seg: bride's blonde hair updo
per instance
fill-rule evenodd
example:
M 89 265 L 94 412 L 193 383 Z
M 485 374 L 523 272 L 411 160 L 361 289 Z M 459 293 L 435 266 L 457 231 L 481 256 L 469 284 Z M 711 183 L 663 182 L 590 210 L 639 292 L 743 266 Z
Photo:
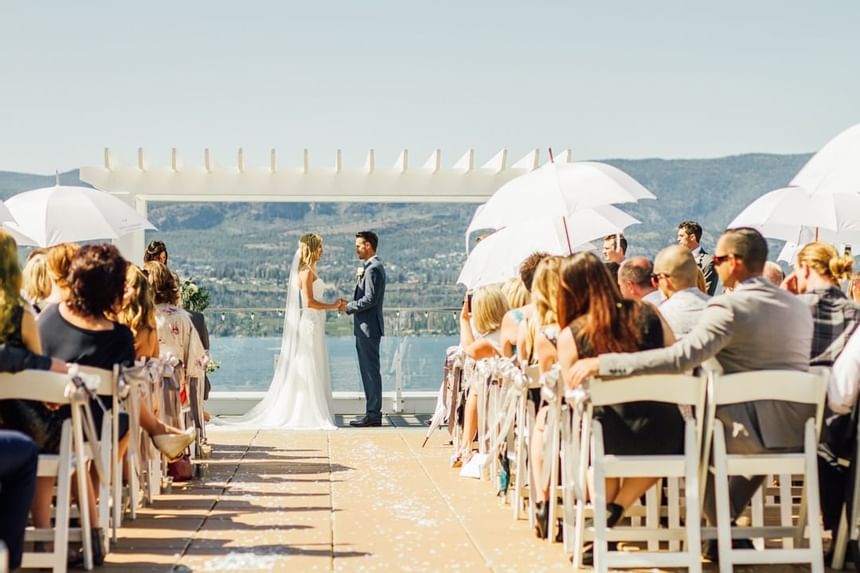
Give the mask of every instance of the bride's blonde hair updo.
M 322 238 L 317 234 L 313 233 L 309 233 L 302 236 L 299 241 L 300 255 L 300 268 L 306 268 L 311 267 L 319 260 L 319 252 L 322 246 Z

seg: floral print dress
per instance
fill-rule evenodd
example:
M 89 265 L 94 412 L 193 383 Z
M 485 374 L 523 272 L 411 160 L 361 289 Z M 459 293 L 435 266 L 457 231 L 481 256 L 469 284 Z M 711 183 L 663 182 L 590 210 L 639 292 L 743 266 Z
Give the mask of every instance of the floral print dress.
M 168 360 L 174 356 L 180 363 L 178 380 L 181 386 L 180 392 L 183 407 L 188 407 L 186 385 L 189 378 L 196 378 L 202 382 L 205 377 L 205 369 L 209 360 L 208 355 L 192 322 L 190 317 L 186 311 L 172 304 L 157 304 L 156 309 L 156 322 L 160 352 L 160 358 Z

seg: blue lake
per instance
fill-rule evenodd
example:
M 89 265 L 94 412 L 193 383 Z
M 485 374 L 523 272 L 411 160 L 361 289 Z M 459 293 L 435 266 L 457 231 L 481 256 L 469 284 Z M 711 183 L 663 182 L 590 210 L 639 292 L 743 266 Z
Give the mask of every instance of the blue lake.
M 263 391 L 267 389 L 273 376 L 275 356 L 280 349 L 281 337 L 211 337 L 211 356 L 222 365 L 210 378 L 214 391 Z M 438 390 L 441 381 L 446 348 L 458 344 L 458 336 L 426 336 L 409 337 L 383 337 L 381 351 L 383 390 L 393 390 L 395 386 L 394 360 L 399 346 L 402 354 L 403 386 L 405 390 Z M 326 337 L 332 375 L 333 391 L 362 391 L 353 336 Z

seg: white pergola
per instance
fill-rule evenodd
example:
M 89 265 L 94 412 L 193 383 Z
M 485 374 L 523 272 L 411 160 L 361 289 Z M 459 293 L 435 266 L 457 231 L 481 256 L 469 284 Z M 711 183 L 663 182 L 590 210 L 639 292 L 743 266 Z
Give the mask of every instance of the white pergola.
M 209 149 L 204 149 L 202 165 L 182 166 L 175 148 L 170 151 L 170 165 L 150 165 L 142 148 L 138 149 L 136 161 L 133 165 L 118 165 L 106 147 L 102 166 L 81 166 L 80 179 L 99 189 L 115 194 L 128 202 L 141 214 L 146 215 L 148 201 L 193 202 L 438 202 L 482 203 L 506 182 L 535 169 L 540 165 L 540 152 L 536 148 L 509 166 L 507 150 L 502 150 L 485 163 L 477 167 L 474 150 L 469 150 L 450 166 L 443 165 L 441 150 L 435 150 L 427 160 L 417 166 L 411 164 L 409 151 L 405 148 L 391 167 L 378 166 L 374 151 L 370 150 L 362 167 L 354 167 L 342 165 L 340 149 L 336 152 L 333 163 L 325 167 L 311 165 L 309 151 L 305 150 L 298 166 L 279 167 L 277 150 L 271 149 L 268 166 L 246 166 L 244 150 L 238 149 L 236 165 L 230 166 L 217 165 Z M 133 261 L 141 262 L 145 246 L 142 231 L 116 241 L 124 255 Z M 557 162 L 570 162 L 570 151 L 566 150 L 554 158 Z

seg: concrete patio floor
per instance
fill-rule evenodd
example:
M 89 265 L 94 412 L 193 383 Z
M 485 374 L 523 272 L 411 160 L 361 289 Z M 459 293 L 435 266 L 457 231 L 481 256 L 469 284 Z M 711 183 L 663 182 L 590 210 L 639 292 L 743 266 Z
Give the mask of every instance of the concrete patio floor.
M 113 572 L 292 572 L 455 571 L 540 572 L 572 569 L 560 543 L 542 542 L 533 537 L 526 521 L 513 521 L 510 508 L 493 497 L 489 482 L 462 478 L 447 465 L 450 453 L 446 432 L 438 431 L 423 450 L 421 446 L 426 430 L 417 417 L 387 417 L 383 428 L 363 429 L 344 428 L 331 432 L 250 431 L 211 432 L 213 454 L 199 480 L 175 486 L 151 507 L 140 510 L 136 521 L 126 521 L 102 571 Z M 772 573 L 807 571 L 806 567 L 772 566 L 755 568 Z

